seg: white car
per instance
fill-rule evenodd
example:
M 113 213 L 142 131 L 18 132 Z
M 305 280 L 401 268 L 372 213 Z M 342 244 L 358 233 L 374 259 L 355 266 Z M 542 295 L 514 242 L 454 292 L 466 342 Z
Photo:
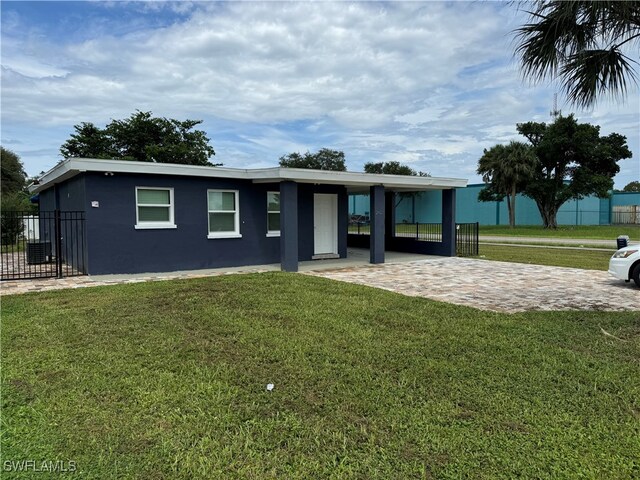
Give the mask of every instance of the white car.
M 630 245 L 617 251 L 610 259 L 608 273 L 618 279 L 628 282 L 633 279 L 637 286 L 640 287 L 640 245 Z

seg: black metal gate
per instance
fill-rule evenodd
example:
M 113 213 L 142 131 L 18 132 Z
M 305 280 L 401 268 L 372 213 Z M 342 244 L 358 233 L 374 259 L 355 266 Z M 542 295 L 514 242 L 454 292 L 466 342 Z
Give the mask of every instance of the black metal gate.
M 0 242 L 0 280 L 9 280 L 76 276 L 86 274 L 85 224 L 84 212 L 55 210 L 35 212 L 3 211 L 0 216 L 1 227 Z
M 460 223 L 456 224 L 456 252 L 457 256 L 479 256 L 479 222 L 474 223 Z

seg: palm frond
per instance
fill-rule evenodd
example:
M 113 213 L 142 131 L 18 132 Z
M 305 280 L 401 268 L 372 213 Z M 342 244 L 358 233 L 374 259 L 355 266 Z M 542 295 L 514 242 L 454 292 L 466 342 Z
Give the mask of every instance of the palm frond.
M 556 41 L 554 37 L 553 27 L 550 21 L 546 19 L 536 24 L 528 24 L 518 29 L 518 36 L 521 40 L 520 44 L 516 49 L 516 54 L 520 56 L 524 73 L 526 76 L 533 77 L 534 81 L 539 81 L 548 76 L 554 76 L 561 61 L 560 53 L 556 46 Z
M 629 83 L 635 83 L 637 78 L 634 69 L 637 63 L 625 55 L 622 46 L 626 52 L 631 44 L 640 45 L 640 1 L 599 1 L 576 0 L 572 1 L 534 1 L 534 10 L 529 13 L 531 21 L 514 32 L 519 43 L 515 50 L 516 55 L 520 57 L 522 73 L 535 83 L 548 79 L 559 78 L 570 101 L 577 106 L 586 107 L 593 105 L 599 95 L 624 96 Z
M 618 97 L 625 95 L 629 83 L 637 83 L 637 77 L 632 65 L 633 60 L 629 59 L 617 49 L 597 50 L 584 51 L 569 57 L 558 74 L 562 80 L 563 88 L 571 102 L 583 108 L 595 104 L 597 97 L 603 95 Z
M 516 36 L 521 41 L 515 52 L 521 57 L 524 73 L 528 76 L 533 77 L 536 82 L 548 77 L 554 77 L 557 73 L 558 68 L 564 61 L 566 57 L 586 48 L 593 48 L 597 35 L 593 24 L 586 22 L 581 24 L 577 20 L 579 14 L 575 7 L 579 2 L 552 2 L 543 3 L 535 14 L 536 23 L 529 23 L 516 30 Z M 559 3 L 554 10 L 550 10 L 554 3 Z
M 617 39 L 617 44 L 622 39 L 634 37 L 639 38 L 636 36 L 640 31 L 640 2 L 636 1 L 617 1 L 615 2 L 593 2 L 596 3 L 610 3 L 609 7 L 603 14 L 604 19 L 603 26 L 607 31 L 603 33 L 610 35 L 612 39 Z

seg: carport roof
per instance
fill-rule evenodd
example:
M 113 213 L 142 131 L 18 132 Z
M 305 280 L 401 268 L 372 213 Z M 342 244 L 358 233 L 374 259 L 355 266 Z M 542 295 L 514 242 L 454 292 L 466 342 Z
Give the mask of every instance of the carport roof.
M 318 170 L 275 167 L 262 169 L 240 169 L 234 168 L 155 163 L 131 161 L 79 158 L 71 158 L 60 163 L 39 178 L 39 183 L 30 187 L 31 193 L 37 193 L 65 180 L 84 172 L 168 175 L 169 176 L 184 176 L 251 180 L 255 183 L 276 183 L 284 181 L 291 181 L 302 183 L 345 185 L 350 193 L 366 193 L 372 185 L 380 185 L 391 191 L 410 191 L 443 190 L 467 186 L 467 179 L 454 178 L 411 176 Z

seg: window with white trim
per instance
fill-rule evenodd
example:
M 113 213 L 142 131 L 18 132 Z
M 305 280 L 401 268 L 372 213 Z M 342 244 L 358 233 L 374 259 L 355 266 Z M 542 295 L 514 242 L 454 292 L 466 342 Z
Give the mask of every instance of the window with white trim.
M 174 217 L 174 195 L 173 188 L 136 187 L 136 229 L 171 228 L 176 228 Z
M 226 238 L 241 237 L 239 226 L 239 217 L 238 194 L 238 190 L 207 190 L 208 212 L 208 238 Z
M 280 236 L 280 192 L 267 192 L 267 236 Z

